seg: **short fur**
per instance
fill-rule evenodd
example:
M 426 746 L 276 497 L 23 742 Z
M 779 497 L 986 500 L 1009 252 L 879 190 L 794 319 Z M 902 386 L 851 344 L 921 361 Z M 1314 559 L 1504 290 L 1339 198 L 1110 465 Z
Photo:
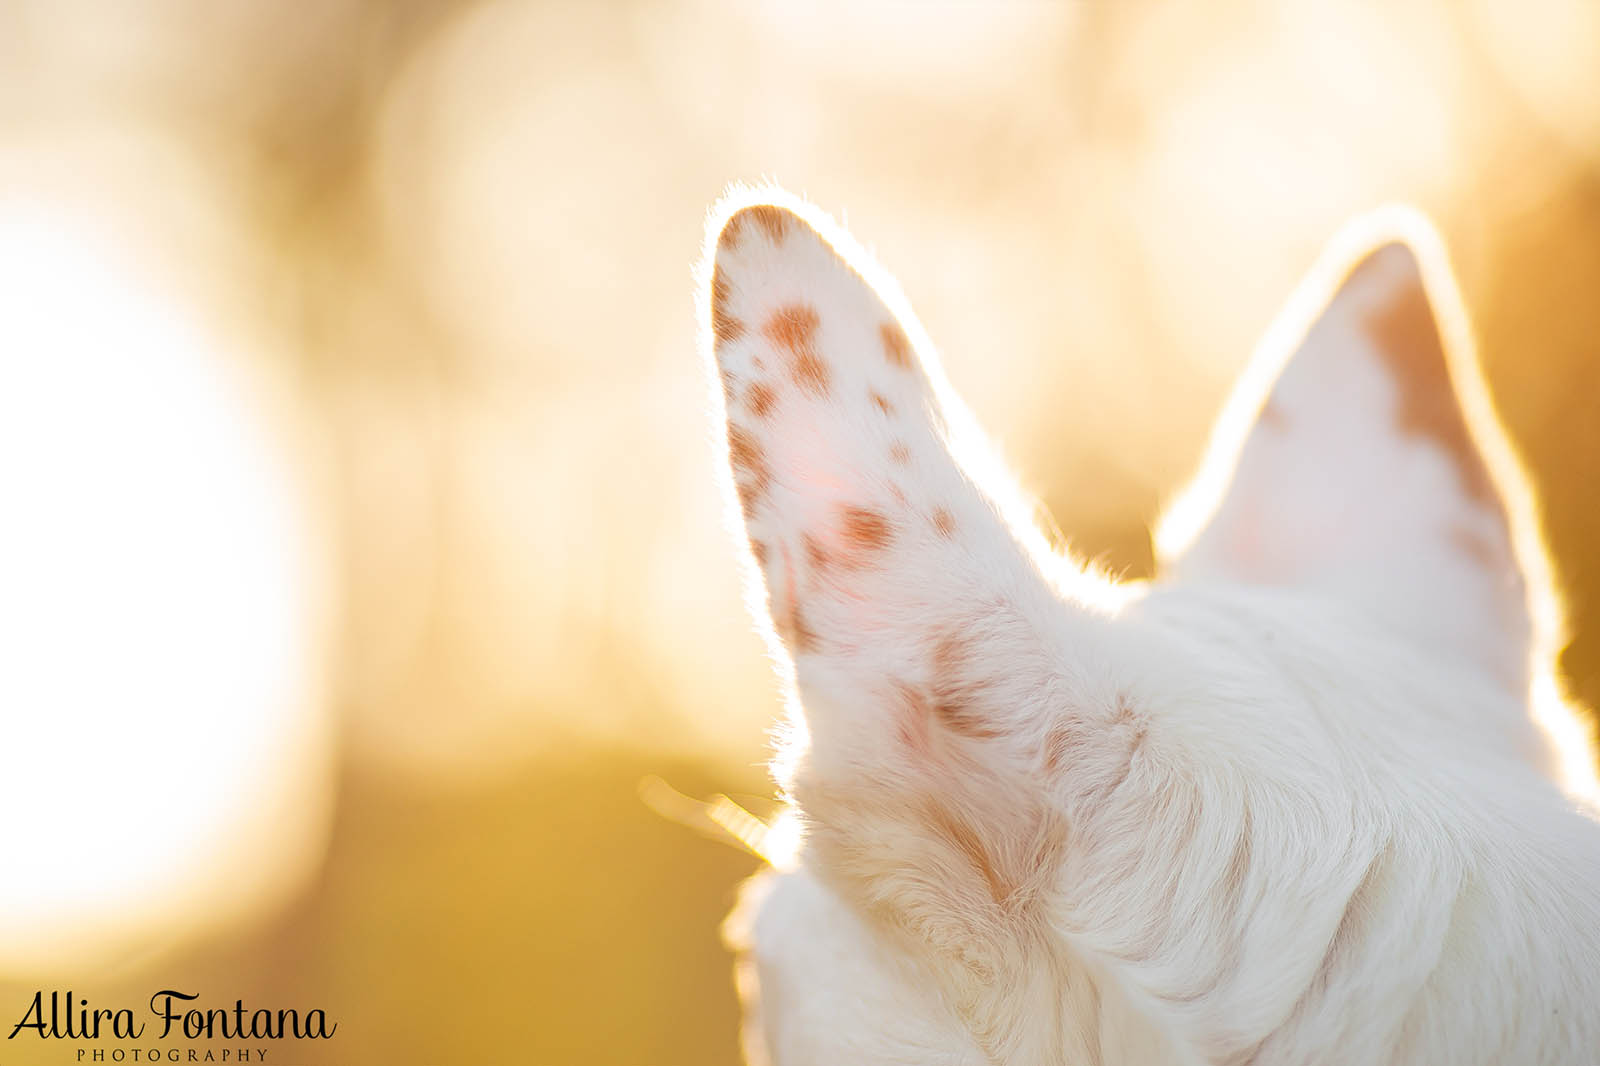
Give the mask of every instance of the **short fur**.
M 749 885 L 728 934 L 741 955 L 749 1057 L 783 1066 L 850 1064 L 1304 1063 L 1587 1064 L 1600 1057 L 1600 827 L 1593 819 L 1593 755 L 1550 679 L 1559 626 L 1526 488 L 1481 391 L 1454 289 L 1432 230 L 1405 211 L 1370 217 L 1335 245 L 1267 340 L 1217 433 L 1210 460 L 1161 533 L 1162 574 L 1150 585 L 1114 586 L 1053 551 L 941 375 L 931 346 L 890 279 L 825 215 L 780 191 L 737 191 L 714 211 L 704 271 L 703 330 L 728 428 L 733 520 L 749 535 L 752 601 L 795 698 L 793 740 L 775 765 L 804 832 L 798 856 Z

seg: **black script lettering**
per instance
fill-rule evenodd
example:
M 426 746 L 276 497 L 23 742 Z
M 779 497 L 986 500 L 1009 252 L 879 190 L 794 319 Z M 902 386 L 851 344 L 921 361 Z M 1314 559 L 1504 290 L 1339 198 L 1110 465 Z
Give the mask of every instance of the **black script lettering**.
M 34 1028 L 42 1039 L 48 1036 L 43 1018 L 42 1003 L 42 990 L 36 992 L 32 1005 L 13 1029 L 7 1039 L 13 1039 L 23 1028 Z M 36 1019 L 30 1023 L 29 1017 Z
M 152 995 L 150 1005 L 152 1013 L 161 1018 L 163 1022 L 163 1027 L 161 1035 L 164 1040 L 170 1033 L 173 1024 L 180 1016 L 174 1012 L 173 998 L 177 998 L 187 1002 L 199 999 L 198 995 L 192 995 L 172 990 L 163 990 Z M 157 1005 L 157 1000 L 162 1000 L 161 1006 Z

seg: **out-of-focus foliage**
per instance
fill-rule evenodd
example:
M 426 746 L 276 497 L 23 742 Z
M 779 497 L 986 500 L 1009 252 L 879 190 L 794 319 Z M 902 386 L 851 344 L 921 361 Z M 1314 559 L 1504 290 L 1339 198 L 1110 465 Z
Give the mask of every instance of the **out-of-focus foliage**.
M 692 793 L 734 791 L 762 808 L 764 735 L 778 709 L 776 686 L 744 612 L 718 484 L 707 378 L 697 357 L 691 279 L 705 210 L 730 180 L 777 179 L 842 216 L 899 279 L 941 349 L 948 372 L 1080 553 L 1133 576 L 1150 571 L 1147 524 L 1197 460 L 1208 425 L 1258 335 L 1326 237 L 1350 214 L 1388 200 L 1415 201 L 1439 221 L 1465 287 L 1493 394 L 1540 487 L 1575 633 L 1564 663 L 1576 694 L 1600 698 L 1600 508 L 1589 488 L 1600 480 L 1600 10 L 1585 1 L 1303 5 L 426 3 L 419 0 L 7 2 L 0 6 L 0 205 L 104 231 L 259 381 L 301 499 L 294 517 L 317 538 L 315 651 L 320 741 L 295 750 L 307 809 L 296 838 L 228 876 L 288 883 L 241 917 L 216 896 L 110 949 L 0 962 L 0 1005 L 52 986 L 137 1006 L 159 985 L 270 1006 L 326 1007 L 342 1028 L 308 1063 L 731 1064 L 736 1010 L 715 926 L 754 861 L 656 818 L 634 795 L 651 772 Z M 42 778 L 91 808 L 125 801 L 63 754 Z M 0 313 L 0 375 L 39 355 Z M 216 805 L 230 781 L 168 780 L 185 803 Z M 61 1053 L 16 1041 L 6 1061 L 54 1063 Z M 114 894 L 124 873 L 88 863 L 81 873 Z M 29 860 L 10 854 L 3 875 L 27 889 Z M 173 416 L 159 394 L 140 397 L 151 421 Z M 88 424 L 88 446 L 118 449 L 110 430 Z M 236 707 L 224 700 L 213 727 L 228 732 Z M 0 707 L 7 734 L 29 707 Z M 94 316 L 93 289 L 65 296 Z

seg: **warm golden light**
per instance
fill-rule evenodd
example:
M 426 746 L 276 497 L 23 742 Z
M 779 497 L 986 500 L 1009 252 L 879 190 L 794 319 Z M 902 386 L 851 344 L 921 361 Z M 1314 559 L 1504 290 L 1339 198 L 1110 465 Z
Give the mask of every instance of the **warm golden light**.
M 326 833 L 330 731 L 317 691 L 322 585 L 305 502 L 252 381 L 193 316 L 110 241 L 55 204 L 15 198 L 0 203 L 0 467 L 6 518 L 0 525 L 0 699 L 7 739 L 0 751 L 0 810 L 13 872 L 0 879 L 0 968 L 58 967 L 163 943 L 174 932 L 252 909 L 301 877 Z
M 1444 341 L 1452 383 L 1471 424 L 1474 438 L 1504 499 L 1518 563 L 1527 578 L 1527 605 L 1532 624 L 1529 700 L 1536 721 L 1555 754 L 1555 763 L 1567 791 L 1587 804 L 1600 805 L 1600 780 L 1594 742 L 1573 708 L 1563 700 L 1554 674 L 1555 658 L 1567 637 L 1567 621 L 1538 524 L 1538 513 L 1526 471 L 1507 437 L 1487 388 L 1466 308 L 1442 238 L 1423 213 L 1408 205 L 1385 205 L 1349 221 L 1335 236 L 1262 337 L 1218 419 L 1198 473 L 1169 504 L 1153 537 L 1159 559 L 1177 559 L 1216 511 L 1250 431 L 1283 367 L 1356 261 L 1387 240 L 1402 240 L 1417 256 Z
M 1459 277 L 1494 403 L 1536 484 L 1572 638 L 1535 706 L 1600 697 L 1600 586 L 1585 564 L 1600 543 L 1600 440 L 1591 415 L 1600 380 L 1597 16 L 1585 0 L 1556 0 L 1540 19 L 1491 0 L 1376 6 L 1113 4 L 779 4 L 439 3 L 134 0 L 124 5 L 0 4 L 0 836 L 0 1008 L 58 975 L 117 981 L 96 963 L 122 959 L 129 999 L 180 972 L 208 975 L 208 992 L 340 1005 L 342 1066 L 442 1062 L 733 1064 L 737 1011 L 715 930 L 742 878 L 793 850 L 794 819 L 759 825 L 776 800 L 766 764 L 784 693 L 741 596 L 740 535 L 729 535 L 716 383 L 697 359 L 695 275 L 708 208 L 734 183 L 779 182 L 840 221 L 903 290 L 950 380 L 1024 489 L 1007 509 L 1028 530 L 1030 495 L 1047 503 L 1073 554 L 1130 580 L 1156 570 L 1148 526 L 1187 479 L 1250 349 L 1335 229 L 1381 202 L 1414 202 L 1435 222 Z M 1549 720 L 1571 780 L 1586 774 L 1584 725 L 1564 711 Z M 1110 585 L 1077 587 L 1115 610 Z

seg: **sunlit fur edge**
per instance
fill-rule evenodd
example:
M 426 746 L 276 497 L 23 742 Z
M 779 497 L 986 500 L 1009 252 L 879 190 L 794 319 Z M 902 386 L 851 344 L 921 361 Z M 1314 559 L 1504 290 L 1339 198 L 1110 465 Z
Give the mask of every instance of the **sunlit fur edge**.
M 706 359 L 713 391 L 720 398 L 710 313 L 710 290 L 718 237 L 729 218 L 746 207 L 771 205 L 794 213 L 814 230 L 864 280 L 903 327 L 920 360 L 948 427 L 947 445 L 965 474 L 995 503 L 1012 535 L 1026 548 L 1045 576 L 1069 597 L 1090 607 L 1111 608 L 1127 594 L 1085 562 L 1071 557 L 1064 546 L 1051 542 L 1052 520 L 1036 498 L 1023 489 L 1017 476 L 946 378 L 938 352 L 896 280 L 848 230 L 810 202 L 774 184 L 749 185 L 738 183 L 731 185 L 708 213 L 701 259 L 696 271 L 697 311 L 701 349 Z M 736 502 L 729 496 L 730 514 L 738 518 Z
M 936 349 L 897 282 L 847 230 L 810 202 L 773 184 L 748 185 L 735 182 L 708 211 L 701 256 L 695 271 L 697 333 L 712 410 L 721 418 L 712 431 L 719 434 L 728 414 L 715 352 L 715 337 L 711 319 L 711 288 L 719 236 L 729 219 L 743 208 L 770 205 L 791 212 L 808 225 L 868 284 L 904 329 L 919 358 L 946 423 L 946 444 L 962 470 L 996 506 L 1001 518 L 1047 580 L 1067 598 L 1083 606 L 1112 613 L 1137 594 L 1137 586 L 1113 582 L 1050 541 L 1040 523 L 1047 513 L 1023 488 L 945 377 Z M 756 621 L 785 693 L 787 721 L 776 727 L 777 756 L 771 770 L 780 784 L 787 781 L 793 760 L 806 745 L 804 718 L 799 707 L 793 660 L 774 628 L 764 599 L 766 583 L 746 537 L 730 462 L 718 463 L 725 527 L 739 544 L 746 606 Z M 727 441 L 719 437 L 715 446 L 719 454 L 726 455 Z
M 1385 244 L 1400 241 L 1416 255 L 1425 291 L 1439 325 L 1450 379 L 1473 437 L 1507 510 L 1514 555 L 1525 577 L 1527 605 L 1533 629 L 1529 665 L 1529 701 L 1536 721 L 1558 752 L 1563 785 L 1574 798 L 1600 810 L 1600 780 L 1597 776 L 1595 740 L 1563 694 L 1554 661 L 1566 638 L 1566 615 L 1540 529 L 1538 504 L 1531 483 L 1493 405 L 1476 352 L 1470 320 L 1441 236 L 1423 213 L 1408 205 L 1386 205 L 1351 220 L 1330 242 L 1261 339 L 1216 422 L 1198 473 L 1164 510 L 1154 536 L 1158 564 L 1178 559 L 1220 508 L 1246 440 L 1283 369 L 1350 273 L 1364 257 Z

